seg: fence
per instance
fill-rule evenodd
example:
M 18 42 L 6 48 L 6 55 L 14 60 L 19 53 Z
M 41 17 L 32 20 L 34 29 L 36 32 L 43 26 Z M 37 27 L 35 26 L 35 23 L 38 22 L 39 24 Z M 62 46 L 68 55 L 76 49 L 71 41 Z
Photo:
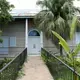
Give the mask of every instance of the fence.
M 49 52 L 55 52 L 52 54 L 56 55 L 60 55 L 60 52 L 59 54 L 60 50 L 58 48 L 53 46 L 54 47 L 51 46 L 47 47 L 49 46 L 44 46 L 44 49 L 48 51 Z
M 57 56 L 58 54 L 60 57 L 60 52 L 59 48 L 55 47 L 48 46 L 50 47 L 44 46 L 44 50 L 45 48 L 48 52 L 52 52 L 53 54 Z M 71 50 L 71 51 L 75 49 L 77 47 L 75 46 L 69 46 Z M 80 52 L 75 56 L 78 57 L 80 58 Z M 63 53 L 64 56 L 66 54 L 64 50 L 65 49 L 62 49 Z
M 70 67 L 58 58 L 54 55 L 48 52 L 44 49 L 42 49 L 42 54 L 41 54 L 43 59 L 48 67 L 54 79 L 55 80 L 80 80 L 80 75 L 76 72 L 75 71 L 75 70 Z
M 23 64 L 27 56 L 27 48 L 25 49 L 19 54 L 11 61 L 4 67 L 0 70 L 0 80 L 15 80 L 17 76 L 18 71 L 19 71 Z
M 22 50 L 26 47 L 0 47 L 0 58 L 9 57 L 7 58 L 11 57 L 10 58 L 12 57 L 13 58 L 17 56 L 18 54 L 22 52 Z

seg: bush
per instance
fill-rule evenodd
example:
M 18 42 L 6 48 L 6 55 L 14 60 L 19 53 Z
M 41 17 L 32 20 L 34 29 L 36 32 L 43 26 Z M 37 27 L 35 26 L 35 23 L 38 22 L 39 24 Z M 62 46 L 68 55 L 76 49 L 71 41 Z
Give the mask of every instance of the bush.
M 5 57 L 4 59 L 0 61 L 0 69 L 1 69 L 13 59 L 7 58 Z

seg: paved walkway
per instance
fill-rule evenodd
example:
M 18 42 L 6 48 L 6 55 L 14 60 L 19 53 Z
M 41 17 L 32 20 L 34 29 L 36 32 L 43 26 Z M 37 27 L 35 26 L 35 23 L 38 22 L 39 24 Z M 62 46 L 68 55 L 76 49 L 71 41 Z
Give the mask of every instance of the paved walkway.
M 17 79 L 18 80 L 53 80 L 53 79 L 47 67 L 44 63 L 40 57 L 41 56 L 29 56 L 28 59 L 28 61 L 24 63 L 24 65 L 23 70 L 25 75 Z

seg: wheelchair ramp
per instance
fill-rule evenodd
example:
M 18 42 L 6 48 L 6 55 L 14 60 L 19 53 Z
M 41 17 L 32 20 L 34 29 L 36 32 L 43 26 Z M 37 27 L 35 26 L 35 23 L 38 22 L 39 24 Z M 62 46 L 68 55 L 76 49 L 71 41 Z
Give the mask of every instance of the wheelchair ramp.
M 40 56 L 29 56 L 27 62 L 25 62 L 22 70 L 23 70 L 23 73 L 26 74 L 21 77 L 17 77 L 19 78 L 16 80 L 54 80 L 49 71 L 47 67 L 43 61 Z

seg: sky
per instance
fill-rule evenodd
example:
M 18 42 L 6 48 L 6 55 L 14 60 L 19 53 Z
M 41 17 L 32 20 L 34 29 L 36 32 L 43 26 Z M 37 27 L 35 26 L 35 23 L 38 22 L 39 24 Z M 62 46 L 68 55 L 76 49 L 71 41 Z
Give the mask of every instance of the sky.
M 36 5 L 37 0 L 6 0 L 8 1 L 12 4 L 16 5 L 15 6 L 15 9 L 40 9 L 40 7 Z
M 76 7 L 80 7 L 80 0 L 75 0 L 74 3 L 74 4 Z
M 29 9 L 34 10 L 40 10 L 41 9 L 40 6 L 36 5 L 36 2 L 39 0 L 6 0 L 8 1 L 12 4 L 14 4 L 15 8 L 13 9 L 28 9 L 31 10 Z M 80 7 L 80 0 L 75 0 L 74 3 L 74 4 L 76 7 Z
M 36 5 L 36 2 L 39 0 L 6 0 L 8 1 L 12 4 L 16 5 L 15 6 L 15 9 L 40 9 L 40 7 Z M 80 7 L 80 1 L 78 0 L 79 1 L 75 0 L 74 4 L 76 7 Z

